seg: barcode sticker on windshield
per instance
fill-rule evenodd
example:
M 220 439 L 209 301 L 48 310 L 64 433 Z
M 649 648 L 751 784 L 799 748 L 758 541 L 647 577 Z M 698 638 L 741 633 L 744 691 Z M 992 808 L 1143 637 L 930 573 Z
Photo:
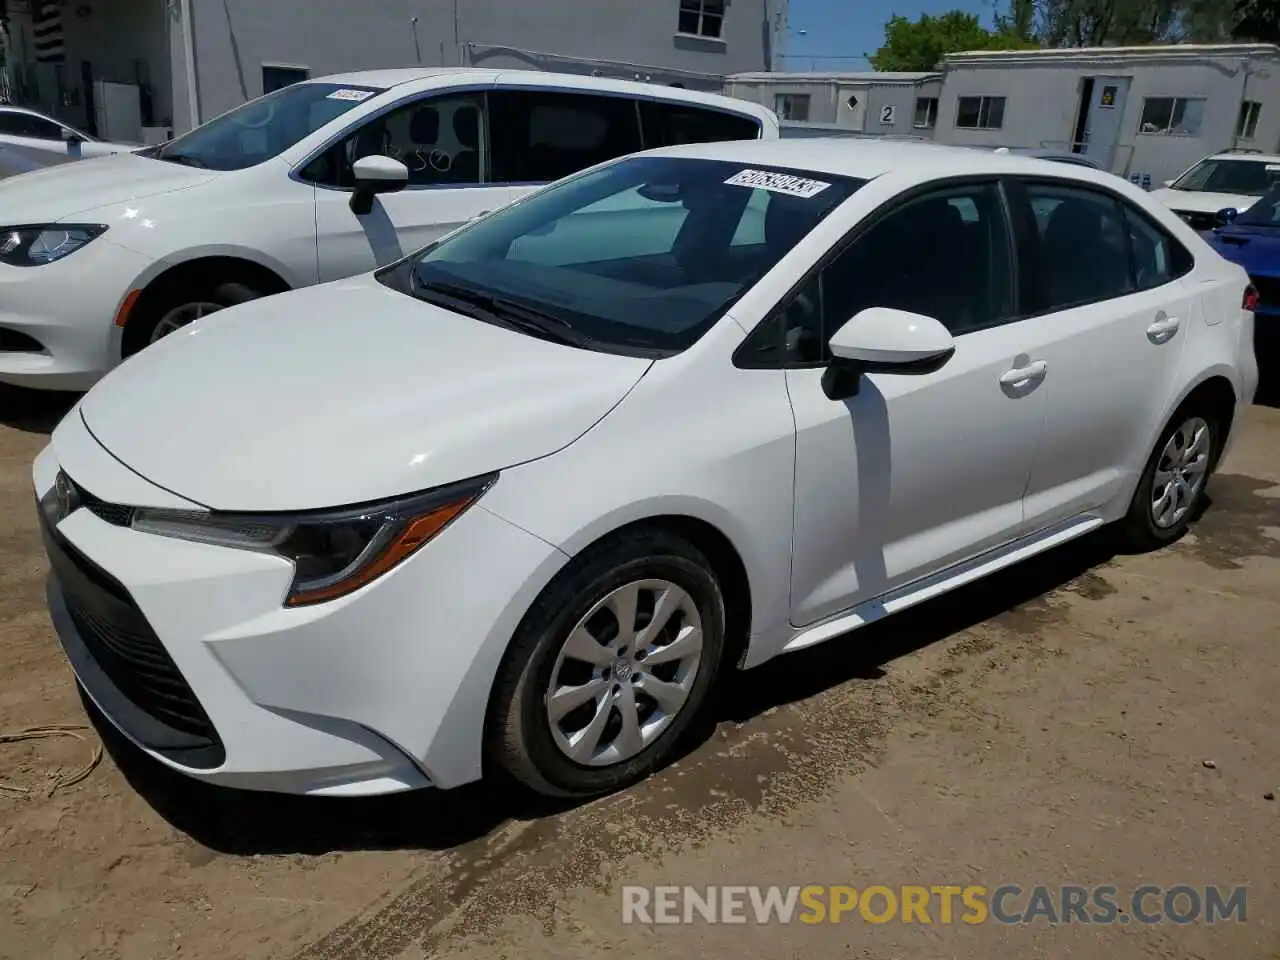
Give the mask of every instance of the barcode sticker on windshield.
M 752 169 L 745 169 L 726 180 L 724 184 L 763 189 L 767 191 L 808 199 L 817 195 L 829 187 L 831 183 L 775 172 Z
M 360 102 L 372 96 L 373 92 L 368 90 L 352 89 L 339 89 L 329 94 L 327 98 L 331 99 L 358 102 Z

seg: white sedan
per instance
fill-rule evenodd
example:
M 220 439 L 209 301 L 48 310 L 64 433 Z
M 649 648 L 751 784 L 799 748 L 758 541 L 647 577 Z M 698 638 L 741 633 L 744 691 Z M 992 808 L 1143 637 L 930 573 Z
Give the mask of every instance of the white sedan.
M 55 164 L 139 150 L 141 145 L 104 141 L 33 109 L 0 103 L 0 175 L 10 176 Z
M 681 88 L 525 70 L 413 68 L 353 73 L 297 83 L 246 103 L 163 145 L 111 157 L 35 171 L 0 182 L 0 382 L 35 389 L 85 390 L 120 361 L 196 318 L 248 300 L 362 273 L 389 264 L 471 220 L 551 182 L 606 160 L 652 147 L 688 142 L 778 137 L 777 117 L 758 104 Z
M 208 782 L 272 790 L 350 796 L 467 783 L 494 763 L 545 794 L 594 795 L 637 780 L 668 761 L 721 675 L 823 642 L 856 643 L 857 628 L 1109 524 L 1137 548 L 1159 548 L 1184 533 L 1257 381 L 1249 281 L 1169 211 L 1115 176 L 1047 161 L 907 143 L 798 140 L 675 147 L 616 160 L 546 188 L 377 273 L 231 309 L 169 337 L 111 372 L 67 415 L 33 469 L 51 567 L 49 609 L 80 684 L 120 729 L 160 762 Z

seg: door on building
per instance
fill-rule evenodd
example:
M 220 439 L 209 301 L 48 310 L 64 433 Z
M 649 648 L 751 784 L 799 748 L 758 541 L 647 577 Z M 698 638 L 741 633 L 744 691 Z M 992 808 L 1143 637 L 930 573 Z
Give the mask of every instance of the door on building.
M 845 85 L 838 88 L 838 95 L 836 125 L 850 130 L 865 131 L 867 124 L 867 115 L 870 87 L 865 85 L 851 86 Z
M 1082 81 L 1078 119 L 1074 139 L 1074 152 L 1081 153 L 1091 160 L 1109 170 L 1113 168 L 1130 81 L 1128 77 L 1104 76 L 1086 78 Z

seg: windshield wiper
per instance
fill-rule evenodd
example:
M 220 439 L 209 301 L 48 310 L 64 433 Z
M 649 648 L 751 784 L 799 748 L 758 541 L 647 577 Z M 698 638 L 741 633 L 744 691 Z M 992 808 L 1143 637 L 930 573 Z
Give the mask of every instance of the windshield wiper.
M 554 314 L 498 297 L 478 292 L 462 286 L 438 281 L 424 281 L 413 275 L 413 286 L 416 294 L 429 293 L 453 302 L 462 304 L 474 311 L 480 311 L 488 316 L 483 317 L 541 338 L 585 348 L 593 339 L 580 333 L 566 320 Z

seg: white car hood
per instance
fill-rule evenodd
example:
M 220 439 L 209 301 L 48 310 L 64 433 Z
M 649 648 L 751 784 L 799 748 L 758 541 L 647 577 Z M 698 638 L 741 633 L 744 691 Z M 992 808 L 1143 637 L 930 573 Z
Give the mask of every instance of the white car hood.
M 1258 197 L 1220 193 L 1175 190 L 1168 188 L 1162 188 L 1151 192 L 1152 197 L 1171 209 L 1199 213 L 1215 213 L 1222 209 L 1231 208 L 1243 211 L 1257 201 Z
M 191 187 L 210 180 L 215 175 L 192 167 L 153 160 L 126 153 L 63 164 L 56 164 L 0 181 L 0 220 L 6 226 L 57 222 L 97 208 L 136 200 Z
M 81 410 L 86 426 L 109 452 L 146 479 L 192 501 L 220 510 L 287 511 L 351 505 L 421 491 L 546 456 L 574 442 L 618 404 L 649 368 L 651 360 L 605 354 L 554 343 L 449 312 L 388 289 L 370 276 L 268 298 L 220 312 L 151 346 L 110 373 L 84 399 Z

